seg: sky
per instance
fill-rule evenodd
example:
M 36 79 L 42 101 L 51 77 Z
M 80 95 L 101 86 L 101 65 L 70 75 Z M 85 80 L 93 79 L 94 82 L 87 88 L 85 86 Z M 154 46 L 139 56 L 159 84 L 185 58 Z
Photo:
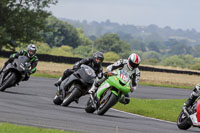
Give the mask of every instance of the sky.
M 48 10 L 52 12 L 52 14 L 58 18 L 66 18 L 70 19 L 84 21 L 82 20 L 87 20 L 88 22 L 97 21 L 99 22 L 108 20 L 108 19 L 112 22 L 116 22 L 120 24 L 129 24 L 137 26 L 147 26 L 151 24 L 155 24 L 161 27 L 169 26 L 174 29 L 194 29 L 200 32 L 200 0 L 58 0 L 58 2 L 56 5 L 52 5 Z

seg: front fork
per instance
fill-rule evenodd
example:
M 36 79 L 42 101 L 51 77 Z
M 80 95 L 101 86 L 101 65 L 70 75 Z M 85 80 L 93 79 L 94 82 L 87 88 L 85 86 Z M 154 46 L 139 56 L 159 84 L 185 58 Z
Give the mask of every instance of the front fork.
M 90 96 L 92 100 L 94 107 L 95 105 L 96 110 L 100 105 L 101 104 L 106 101 L 104 100 L 106 99 L 102 99 L 102 97 L 106 96 L 105 95 L 105 91 L 107 93 L 107 91 L 111 91 L 111 93 L 112 93 L 118 97 L 120 96 L 120 97 L 118 100 L 121 98 L 120 92 L 121 94 L 121 92 L 119 89 L 117 93 L 114 89 L 113 91 L 111 86 L 109 89 L 108 87 L 108 89 L 104 91 L 104 92 L 100 97 L 100 98 L 98 98 L 96 93 L 94 94 L 90 94 Z
M 61 92 L 63 92 L 61 88 L 60 90 L 60 86 L 58 86 L 57 89 L 56 95 L 62 99 L 64 99 L 64 94 Z

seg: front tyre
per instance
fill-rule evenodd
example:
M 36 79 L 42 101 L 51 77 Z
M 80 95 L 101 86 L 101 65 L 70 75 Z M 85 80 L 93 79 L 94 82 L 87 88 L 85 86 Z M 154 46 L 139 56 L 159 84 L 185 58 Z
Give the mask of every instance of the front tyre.
M 53 103 L 56 105 L 61 105 L 62 101 L 63 102 L 60 97 L 56 95 L 53 99 Z
M 118 102 L 118 97 L 114 94 L 111 92 L 109 96 L 105 99 L 103 100 L 105 101 L 100 101 L 100 105 L 97 111 L 97 114 L 100 115 L 104 115 L 108 110 L 109 109 Z
M 81 88 L 78 86 L 74 86 L 74 87 L 71 93 L 68 94 L 63 101 L 63 103 L 61 105 L 66 107 L 67 106 L 77 98 L 81 95 L 81 91 L 79 89 Z
M 184 112 L 182 111 L 178 117 L 177 121 L 177 125 L 179 129 L 186 130 L 190 128 L 191 126 L 191 124 L 189 124 L 190 119 L 186 116 Z
M 85 111 L 88 113 L 92 113 L 96 110 L 93 106 L 93 102 L 91 98 L 89 98 L 89 99 L 86 106 Z
M 15 81 L 16 75 L 14 72 L 9 72 L 5 77 L 3 80 L 3 82 L 0 86 L 0 91 L 5 91 L 10 85 L 11 87 L 14 81 Z

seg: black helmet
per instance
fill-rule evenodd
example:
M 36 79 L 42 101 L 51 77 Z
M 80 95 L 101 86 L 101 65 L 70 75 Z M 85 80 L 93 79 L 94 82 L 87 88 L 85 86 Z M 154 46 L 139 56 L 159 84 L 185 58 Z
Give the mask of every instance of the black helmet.
M 33 57 L 36 53 L 37 49 L 35 45 L 33 44 L 29 44 L 27 47 L 28 57 Z
M 97 65 L 102 63 L 104 59 L 104 54 L 101 52 L 99 51 L 95 53 L 94 52 L 93 57 L 94 63 L 97 64 Z M 97 60 L 100 60 L 98 63 Z

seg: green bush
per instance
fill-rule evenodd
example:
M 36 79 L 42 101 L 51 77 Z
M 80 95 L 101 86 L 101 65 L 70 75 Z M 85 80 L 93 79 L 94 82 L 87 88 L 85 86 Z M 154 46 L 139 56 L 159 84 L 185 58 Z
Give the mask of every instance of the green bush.
M 173 55 L 175 56 L 171 56 L 162 60 L 161 64 L 165 66 L 182 67 L 183 69 L 185 66 L 186 65 L 184 60 L 179 58 L 177 55 Z
M 195 63 L 195 64 L 190 66 L 191 69 L 196 70 L 200 70 L 200 63 Z
M 74 57 L 80 57 L 77 55 L 73 54 L 72 49 L 73 51 L 72 47 L 63 45 L 64 46 L 58 47 L 53 47 L 50 52 L 49 54 L 59 56 Z
M 106 52 L 108 53 L 104 53 L 105 61 L 112 61 L 110 62 L 114 61 L 118 61 L 116 60 L 120 59 L 119 55 L 113 52 Z

